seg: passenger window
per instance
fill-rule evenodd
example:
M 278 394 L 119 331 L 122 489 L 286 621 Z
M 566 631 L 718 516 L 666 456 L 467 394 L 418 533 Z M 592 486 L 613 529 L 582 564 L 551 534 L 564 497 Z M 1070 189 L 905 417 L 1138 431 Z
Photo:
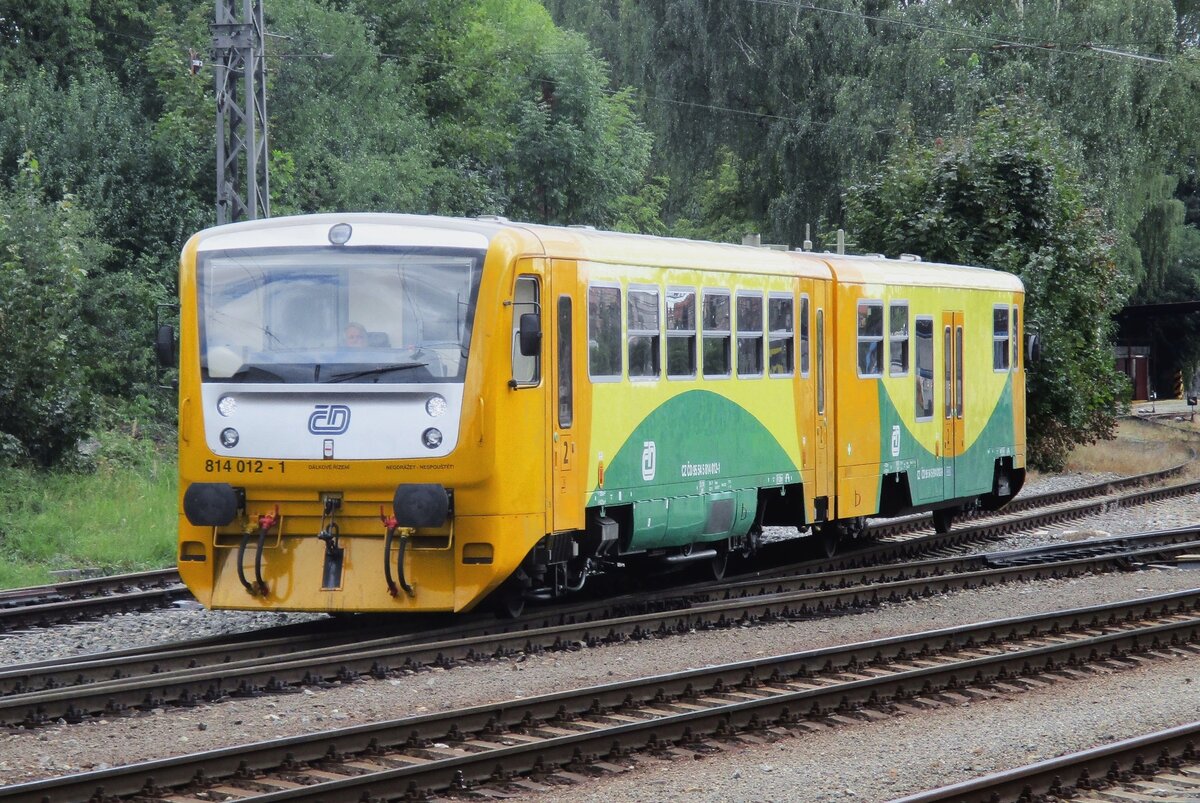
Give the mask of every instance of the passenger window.
M 589 286 L 588 297 L 589 375 L 594 379 L 611 381 L 621 377 L 621 291 L 619 287 L 609 286 Z
M 763 372 L 763 299 L 761 295 L 753 295 L 737 294 L 737 310 L 738 354 L 737 371 L 739 376 L 761 376 Z
M 658 378 L 660 371 L 660 349 L 659 294 L 657 288 L 645 289 L 630 287 L 628 294 L 627 325 L 628 370 L 629 378 Z
M 519 334 L 520 319 L 523 314 L 540 312 L 539 297 L 539 287 L 537 278 L 532 276 L 519 276 L 514 287 L 511 343 L 512 365 L 512 381 L 514 385 L 536 385 L 540 380 L 540 355 L 522 355 L 520 351 Z
M 857 306 L 858 322 L 857 334 L 858 348 L 858 376 L 863 377 L 882 377 L 883 310 L 882 301 L 860 301 Z
M 772 295 L 768 300 L 769 360 L 769 371 L 772 376 L 791 376 L 794 372 L 794 328 L 793 309 L 794 303 L 791 296 Z
M 731 373 L 730 297 L 728 291 L 715 291 L 705 290 L 703 294 L 703 372 L 705 377 L 718 378 L 728 377 Z
M 889 375 L 894 377 L 907 375 L 909 368 L 909 311 L 907 302 L 890 302 L 889 307 Z
M 995 371 L 1007 371 L 1009 367 L 1009 339 L 1010 335 L 1009 326 L 1009 308 L 1005 306 L 995 306 L 993 317 L 993 367 Z
M 1014 371 L 1019 370 L 1020 362 L 1020 352 L 1021 336 L 1019 328 L 1019 315 L 1017 306 L 1012 306 L 1012 359 L 1011 366 Z
M 932 420 L 934 412 L 934 365 L 933 342 L 934 330 L 932 317 L 918 316 L 915 321 L 915 361 L 916 365 L 915 380 L 915 414 L 917 420 Z
M 694 378 L 696 373 L 696 319 L 695 314 L 696 296 L 694 288 L 669 288 L 666 292 L 667 373 L 669 378 Z
M 800 317 L 799 321 L 800 337 L 800 371 L 802 376 L 808 377 L 810 369 L 810 342 L 809 319 L 809 299 L 808 295 L 802 295 L 800 301 Z

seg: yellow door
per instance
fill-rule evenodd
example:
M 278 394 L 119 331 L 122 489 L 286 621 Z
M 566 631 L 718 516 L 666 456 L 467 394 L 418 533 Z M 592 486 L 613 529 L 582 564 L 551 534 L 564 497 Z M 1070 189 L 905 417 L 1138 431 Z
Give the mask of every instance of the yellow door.
M 553 532 L 584 529 L 584 480 L 586 465 L 581 465 L 578 432 L 582 422 L 577 420 L 577 391 L 584 366 L 578 356 L 587 354 L 576 346 L 587 344 L 586 337 L 582 335 L 582 310 L 577 309 L 576 262 L 555 260 L 552 264 L 549 300 L 543 311 L 543 329 L 551 344 L 550 352 L 552 391 L 552 447 L 551 498 Z
M 965 452 L 963 346 L 964 342 L 964 320 L 962 311 L 943 311 L 943 359 L 942 363 L 943 393 L 943 428 L 942 447 L 943 469 L 943 493 L 945 498 L 953 498 L 957 495 L 955 491 L 955 458 Z
M 830 412 L 834 407 L 834 384 L 830 381 L 833 356 L 828 347 L 832 341 L 829 330 L 832 325 L 832 317 L 829 313 L 829 286 L 827 282 L 818 280 L 813 283 L 813 318 L 814 350 L 812 367 L 816 393 L 815 416 L 816 446 L 815 457 L 815 478 L 812 499 L 824 497 L 830 502 L 826 509 L 826 517 L 833 517 L 830 449 L 835 440 Z

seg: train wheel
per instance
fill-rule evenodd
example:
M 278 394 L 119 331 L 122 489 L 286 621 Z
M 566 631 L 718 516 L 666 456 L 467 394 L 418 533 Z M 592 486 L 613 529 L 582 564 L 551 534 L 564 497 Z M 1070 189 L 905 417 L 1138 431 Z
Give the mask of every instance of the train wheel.
M 836 554 L 842 533 L 842 529 L 838 522 L 826 521 L 813 527 L 813 536 L 809 539 L 813 557 L 826 559 L 831 558 Z
M 951 507 L 944 509 L 933 511 L 932 515 L 935 532 L 939 534 L 945 534 L 951 531 L 954 518 L 954 511 Z
M 525 578 L 521 576 L 523 572 L 519 571 L 508 579 L 491 594 L 490 601 L 491 606 L 498 618 L 507 619 L 516 619 L 522 615 L 526 606 L 525 592 L 528 584 Z
M 728 548 L 718 547 L 717 555 L 712 558 L 709 564 L 712 579 L 718 583 L 724 579 L 728 565 L 729 556 L 729 552 Z

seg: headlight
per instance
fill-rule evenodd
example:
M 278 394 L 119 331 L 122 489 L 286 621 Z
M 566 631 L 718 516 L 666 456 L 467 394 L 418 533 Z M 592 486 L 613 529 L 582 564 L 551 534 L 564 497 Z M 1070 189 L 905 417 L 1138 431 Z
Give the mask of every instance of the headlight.
M 235 396 L 225 395 L 220 398 L 217 404 L 218 411 L 223 417 L 227 417 L 233 414 L 237 408 L 237 402 Z
M 440 430 L 435 428 L 428 428 L 422 434 L 422 440 L 425 446 L 430 449 L 436 449 L 442 442 L 443 436 Z
M 352 234 L 352 227 L 346 223 L 338 223 L 331 227 L 328 233 L 328 237 L 331 243 L 335 245 L 344 245 L 350 238 Z
M 439 417 L 444 414 L 447 408 L 447 404 L 445 398 L 439 395 L 433 395 L 426 401 L 425 408 L 429 416 L 434 418 Z
M 226 448 L 230 449 L 236 446 L 240 439 L 239 433 L 233 428 L 225 428 L 220 434 L 220 440 L 222 445 Z

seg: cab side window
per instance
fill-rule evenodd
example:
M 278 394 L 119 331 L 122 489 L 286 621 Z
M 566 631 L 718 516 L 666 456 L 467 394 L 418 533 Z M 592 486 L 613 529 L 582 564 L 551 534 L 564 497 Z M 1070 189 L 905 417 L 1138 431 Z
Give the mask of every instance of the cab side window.
M 512 309 L 512 337 L 511 341 L 512 365 L 512 385 L 536 385 L 540 380 L 540 355 L 523 355 L 520 350 L 519 323 L 523 314 L 540 312 L 539 283 L 535 276 L 519 276 L 516 281 L 514 289 Z

